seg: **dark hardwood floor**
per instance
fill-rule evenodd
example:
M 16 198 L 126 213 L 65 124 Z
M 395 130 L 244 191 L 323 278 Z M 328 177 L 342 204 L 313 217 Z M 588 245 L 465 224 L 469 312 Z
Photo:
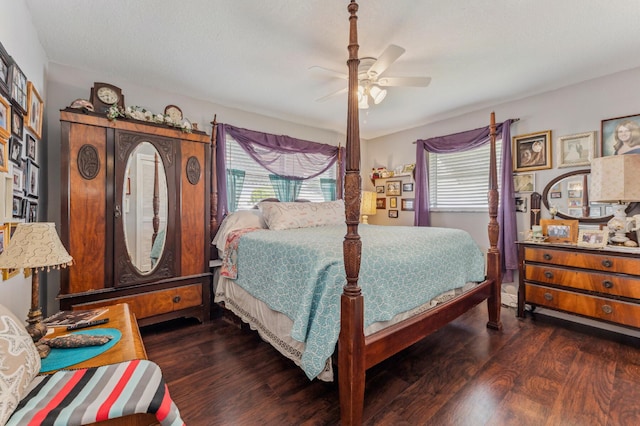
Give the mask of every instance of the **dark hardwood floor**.
M 487 305 L 482 304 L 416 345 L 367 371 L 365 402 L 365 425 L 639 425 L 640 418 L 640 340 L 630 337 L 594 329 L 539 315 L 518 321 L 514 309 L 502 308 L 504 331 L 498 332 L 485 329 Z M 142 328 L 142 334 L 149 358 L 161 366 L 172 396 L 188 426 L 211 425 L 335 425 L 340 423 L 337 384 L 308 380 L 302 371 L 261 340 L 255 332 L 240 328 L 224 318 L 218 318 L 205 325 L 183 320 Z

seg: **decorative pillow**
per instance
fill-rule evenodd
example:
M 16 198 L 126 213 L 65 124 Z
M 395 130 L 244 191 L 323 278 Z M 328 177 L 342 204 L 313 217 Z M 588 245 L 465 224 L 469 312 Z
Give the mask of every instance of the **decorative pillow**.
M 257 228 L 266 229 L 267 227 L 261 211 L 255 209 L 251 210 L 242 210 L 231 213 L 224 218 L 212 242 L 212 244 L 217 246 L 221 259 L 228 234 L 234 230 L 246 228 Z
M 36 347 L 21 321 L 7 308 L 0 304 L 0 425 L 4 425 L 15 409 L 32 380 L 38 373 L 41 367 L 41 361 Z
M 263 202 L 259 204 L 259 209 L 262 211 L 264 219 L 269 229 L 278 230 L 312 227 L 327 225 L 345 224 L 345 208 L 343 199 L 329 202 L 308 202 L 304 203 L 292 202 L 281 202 L 277 203 L 267 202 Z

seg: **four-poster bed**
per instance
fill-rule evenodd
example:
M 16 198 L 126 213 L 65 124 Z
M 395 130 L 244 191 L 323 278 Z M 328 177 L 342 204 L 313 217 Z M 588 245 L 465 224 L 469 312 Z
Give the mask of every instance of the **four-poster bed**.
M 388 227 L 383 231 L 359 223 L 361 188 L 359 124 L 357 95 L 358 75 L 357 3 L 352 0 L 348 6 L 350 26 L 348 70 L 349 79 L 344 192 L 344 215 L 341 219 L 343 240 L 338 268 L 343 274 L 340 282 L 344 284 L 341 295 L 335 294 L 339 324 L 337 350 L 338 376 L 342 424 L 360 424 L 362 420 L 366 370 L 415 343 L 483 301 L 488 300 L 488 328 L 501 330 L 500 311 L 501 259 L 498 247 L 498 201 L 496 157 L 495 152 L 496 124 L 492 113 L 490 138 L 491 148 L 489 204 L 490 219 L 488 228 L 490 247 L 486 255 L 486 270 L 480 253 L 480 278 L 451 283 L 447 289 L 461 288 L 466 281 L 477 281 L 473 285 L 429 309 L 420 309 L 374 332 L 370 327 L 371 304 L 365 311 L 365 296 L 358 279 L 370 276 L 371 268 L 373 233 L 384 233 L 390 239 L 390 232 L 401 227 Z M 243 250 L 263 250 L 271 245 L 260 246 L 255 244 L 272 244 L 275 233 L 288 231 L 271 231 L 273 222 L 267 217 L 267 226 L 261 226 L 254 214 L 247 213 L 255 227 L 271 228 L 264 232 L 249 232 L 229 237 L 225 231 L 223 236 L 215 233 L 218 227 L 214 207 L 217 201 L 216 186 L 216 173 L 212 173 L 211 218 L 212 234 L 219 243 L 226 240 L 227 258 L 237 257 L 239 269 L 242 257 L 240 250 L 229 257 L 230 241 L 235 238 L 236 245 L 242 238 Z M 267 335 L 276 335 L 271 341 L 281 339 L 275 331 L 262 329 L 260 321 L 255 319 L 258 314 L 238 302 L 244 295 L 235 297 L 233 280 L 237 277 L 229 275 L 220 279 L 216 293 L 216 299 L 258 330 L 263 338 Z M 285 207 L 283 203 L 265 203 L 262 213 L 271 214 L 274 210 L 301 209 L 306 207 L 294 206 Z M 412 228 L 414 232 L 432 239 L 435 231 L 421 228 Z M 458 274 L 462 277 L 477 276 L 477 264 Z M 308 238 L 307 230 L 293 229 L 294 235 L 290 240 Z M 331 258 L 332 250 L 314 253 L 307 258 Z M 334 258 L 330 266 L 320 264 L 321 275 L 328 275 L 327 271 L 336 263 Z M 369 279 L 365 293 L 371 303 L 373 285 Z M 289 245 L 289 250 L 303 251 L 311 248 Z M 277 263 L 276 253 L 273 249 L 271 263 Z M 274 285 L 274 293 L 287 291 Z M 367 245 L 363 248 L 359 227 Z M 265 309 L 271 308 L 274 302 L 269 300 Z M 303 292 L 298 286 L 289 292 Z M 333 213 L 337 205 L 331 205 L 329 214 Z M 318 308 L 317 316 L 325 312 Z M 312 289 L 311 294 L 323 291 Z M 290 275 L 280 281 L 291 280 Z M 262 272 L 268 276 L 275 272 Z M 226 226 L 223 221 L 220 232 Z M 216 128 L 214 118 L 214 141 Z M 213 163 L 215 168 L 216 159 L 214 154 Z M 346 221 L 346 236 L 343 228 Z M 325 317 L 324 322 L 333 322 Z M 334 240 L 339 243 L 340 236 Z M 255 255 L 252 260 L 259 261 Z M 309 321 L 309 330 L 313 327 Z

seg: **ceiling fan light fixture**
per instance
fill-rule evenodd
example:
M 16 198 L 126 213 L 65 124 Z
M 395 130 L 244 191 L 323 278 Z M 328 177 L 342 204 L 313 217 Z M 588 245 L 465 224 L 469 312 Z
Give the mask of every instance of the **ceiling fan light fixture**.
M 378 104 L 386 97 L 387 91 L 386 89 L 382 89 L 376 85 L 372 85 L 369 89 L 369 93 L 373 100 L 376 105 Z
M 361 109 L 368 109 L 369 107 L 368 101 L 368 97 L 366 94 L 359 99 L 358 108 Z
M 362 102 L 363 97 L 366 98 L 366 93 L 365 89 L 362 85 L 358 85 L 358 91 L 357 89 L 358 97 L 358 102 Z

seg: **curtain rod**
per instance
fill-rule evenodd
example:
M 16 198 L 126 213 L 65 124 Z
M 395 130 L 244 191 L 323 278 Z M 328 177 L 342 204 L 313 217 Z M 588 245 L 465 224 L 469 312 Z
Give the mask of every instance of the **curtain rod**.
M 520 118 L 513 118 L 515 119 L 511 119 L 512 123 L 514 123 L 520 121 Z M 412 144 L 416 144 L 417 142 L 418 141 L 413 141 Z

